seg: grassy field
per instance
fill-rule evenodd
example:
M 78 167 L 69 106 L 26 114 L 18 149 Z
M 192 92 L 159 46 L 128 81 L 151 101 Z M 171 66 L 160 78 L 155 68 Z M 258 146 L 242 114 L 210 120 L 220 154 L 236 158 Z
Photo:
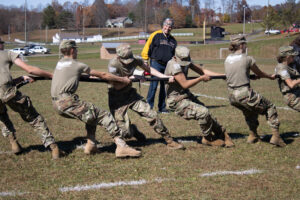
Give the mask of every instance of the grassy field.
M 279 118 L 281 123 L 280 132 L 288 145 L 284 148 L 276 148 L 268 143 L 271 136 L 270 131 L 264 116 L 259 117 L 260 124 L 258 132 L 263 138 L 263 142 L 251 145 L 246 143 L 248 129 L 241 112 L 231 106 L 227 99 L 226 83 L 221 80 L 215 80 L 205 83 L 200 83 L 191 89 L 210 110 L 210 111 L 228 131 L 237 147 L 229 149 L 203 146 L 199 137 L 199 127 L 196 121 L 185 121 L 172 113 L 161 117 L 173 136 L 188 148 L 184 151 L 176 151 L 168 150 L 163 142 L 144 120 L 130 110 L 131 121 L 147 136 L 147 141 L 143 144 L 137 143 L 134 139 L 128 140 L 129 144 L 143 151 L 143 156 L 138 159 L 116 159 L 114 154 L 115 146 L 110 138 L 103 128 L 97 128 L 97 138 L 100 143 L 99 147 L 100 153 L 92 156 L 85 156 L 81 147 L 86 142 L 84 124 L 79 121 L 63 118 L 56 114 L 52 107 L 50 96 L 50 81 L 39 81 L 23 87 L 19 90 L 29 96 L 37 110 L 44 116 L 51 131 L 54 135 L 60 148 L 67 152 L 66 156 L 56 161 L 51 160 L 50 152 L 43 147 L 38 137 L 30 126 L 21 120 L 20 116 L 9 109 L 9 114 L 15 126 L 20 143 L 24 148 L 24 153 L 17 156 L 10 153 L 10 146 L 6 137 L 0 141 L 0 157 L 1 161 L 0 170 L 0 199 L 133 199 L 299 199 L 300 171 L 300 139 L 292 135 L 299 131 L 299 113 L 286 108 L 276 82 L 264 79 L 251 82 L 252 87 L 274 103 L 278 109 Z M 249 44 L 249 54 L 257 55 L 257 64 L 268 73 L 273 73 L 275 65 L 274 54 L 267 52 L 271 49 L 276 49 L 278 45 L 290 43 L 291 37 L 286 40 L 280 40 L 272 39 Z M 81 83 L 78 92 L 81 99 L 92 102 L 102 108 L 108 110 L 107 84 Z M 223 60 L 217 59 L 212 55 L 203 55 L 204 51 L 218 52 L 220 45 L 208 45 L 204 46 L 191 46 L 193 57 L 196 63 L 205 63 L 205 68 L 224 73 Z M 107 71 L 108 61 L 99 59 L 99 46 L 82 45 L 79 49 L 79 60 L 98 70 Z M 41 67 L 52 72 L 58 59 L 57 55 L 28 57 L 28 63 Z M 14 78 L 25 73 L 14 66 L 12 72 Z M 146 96 L 148 89 L 148 85 L 141 85 L 140 94 Z M 142 46 L 133 45 L 134 53 L 140 53 Z M 139 88 L 138 84 L 133 86 Z M 54 46 L 53 51 L 57 52 Z M 255 50 L 260 47 L 260 51 Z

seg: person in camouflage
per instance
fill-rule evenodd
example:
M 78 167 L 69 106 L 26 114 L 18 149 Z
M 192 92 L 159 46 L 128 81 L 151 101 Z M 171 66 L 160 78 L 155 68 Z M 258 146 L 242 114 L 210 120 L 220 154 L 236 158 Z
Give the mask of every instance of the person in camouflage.
M 128 146 L 125 141 L 121 137 L 122 133 L 120 129 L 117 125 L 111 113 L 95 106 L 94 104 L 80 100 L 78 96 L 75 93 L 79 84 L 79 79 L 82 73 L 88 74 L 92 76 L 96 76 L 105 80 L 119 82 L 127 86 L 131 81 L 126 77 L 118 77 L 109 73 L 92 70 L 85 64 L 77 61 L 77 47 L 75 41 L 69 40 L 63 40 L 58 48 L 63 55 L 63 58 L 58 61 L 53 76 L 51 88 L 51 95 L 54 108 L 60 115 L 64 117 L 78 119 L 85 123 L 85 127 L 87 132 L 87 143 L 84 150 L 84 154 L 91 154 L 97 152 L 95 133 L 97 125 L 104 127 L 114 140 L 117 146 L 115 154 L 117 158 L 128 157 L 137 157 L 141 156 L 141 152 Z
M 15 154 L 21 153 L 22 148 L 18 142 L 15 133 L 16 131 L 8 115 L 6 105 L 8 105 L 13 111 L 18 112 L 24 121 L 29 123 L 33 127 L 35 132 L 40 136 L 43 143 L 46 148 L 49 147 L 52 151 L 52 158 L 55 159 L 59 158 L 60 152 L 52 134 L 49 130 L 43 117 L 37 112 L 32 103 L 29 97 L 23 94 L 17 90 L 16 85 L 18 83 L 25 80 L 32 82 L 35 80 L 27 76 L 24 76 L 16 79 L 12 79 L 10 72 L 11 66 L 15 64 L 22 69 L 31 74 L 48 78 L 52 78 L 52 73 L 47 72 L 38 68 L 27 64 L 20 59 L 19 55 L 10 51 L 4 50 L 4 42 L 0 39 L 0 67 L 1 71 L 0 78 L 0 123 L 2 131 L 3 136 L 8 137 L 11 144 L 12 150 Z
M 275 73 L 279 76 L 278 82 L 279 88 L 282 94 L 283 94 L 284 100 L 288 106 L 297 111 L 300 112 L 300 89 L 299 85 L 300 83 L 300 79 L 295 78 L 295 76 L 300 75 L 299 67 L 298 69 L 296 66 L 294 57 L 298 55 L 298 52 L 291 46 L 283 46 L 279 48 L 279 54 L 277 58 L 278 63 L 275 69 Z
M 168 129 L 164 125 L 162 121 L 157 114 L 144 99 L 144 98 L 137 93 L 136 89 L 132 87 L 132 84 L 126 84 L 115 82 L 113 82 L 110 86 L 108 93 L 109 95 L 109 105 L 111 112 L 114 116 L 119 127 L 123 130 L 124 138 L 129 138 L 133 136 L 139 140 L 144 138 L 138 135 L 142 134 L 131 124 L 131 123 L 127 112 L 129 108 L 134 111 L 147 120 L 149 124 L 153 127 L 154 131 L 159 134 L 165 139 L 168 148 L 173 149 L 184 149 L 183 145 L 173 140 L 169 133 Z M 167 76 L 159 72 L 150 66 L 145 64 L 142 58 L 133 55 L 131 48 L 129 44 L 121 44 L 116 48 L 117 53 L 117 57 L 110 60 L 108 67 L 110 73 L 114 74 L 120 77 L 131 77 L 135 72 L 137 65 L 143 69 L 151 74 L 160 78 L 172 78 L 171 76 Z
M 250 77 L 249 79 L 250 70 L 254 72 L 259 78 L 267 78 L 273 80 L 275 79 L 275 74 L 271 75 L 267 74 L 259 69 L 254 58 L 245 54 L 247 46 L 246 38 L 242 35 L 231 36 L 231 43 L 229 49 L 232 52 L 228 56 L 225 61 L 225 72 L 226 76 L 229 95 L 229 100 L 232 105 L 242 111 L 248 126 L 250 130 L 249 136 L 247 140 L 248 143 L 254 143 L 260 140 L 257 132 L 257 128 L 259 124 L 258 119 L 258 115 L 265 115 L 268 122 L 272 130 L 272 137 L 270 143 L 283 148 L 286 144 L 282 139 L 279 134 L 279 123 L 277 111 L 275 105 L 255 91 L 250 87 Z
M 220 146 L 233 147 L 234 145 L 230 137 L 222 126 L 218 122 L 209 112 L 202 102 L 199 101 L 188 89 L 194 86 L 201 81 L 209 81 L 211 76 L 217 76 L 223 74 L 216 73 L 202 68 L 193 63 L 190 57 L 190 50 L 186 47 L 182 46 L 178 46 L 175 50 L 175 56 L 168 62 L 166 67 L 165 74 L 174 76 L 176 82 L 168 83 L 166 87 L 167 95 L 167 106 L 170 111 L 174 111 L 178 115 L 182 117 L 187 120 L 193 119 L 197 120 L 200 127 L 200 134 L 202 137 L 202 143 L 207 145 Z M 187 80 L 188 69 L 191 69 L 200 75 L 198 78 Z

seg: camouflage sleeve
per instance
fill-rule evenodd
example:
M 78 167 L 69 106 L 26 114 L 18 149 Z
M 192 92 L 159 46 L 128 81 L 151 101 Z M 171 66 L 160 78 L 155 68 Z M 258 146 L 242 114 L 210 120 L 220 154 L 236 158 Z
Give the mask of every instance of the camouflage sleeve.
M 8 58 L 10 62 L 14 62 L 18 57 L 19 59 L 19 54 L 15 53 L 11 51 L 8 51 Z
M 83 63 L 82 62 L 80 66 L 81 68 L 81 73 L 84 73 L 89 74 L 90 72 L 90 67 L 87 65 Z
M 256 65 L 256 60 L 251 56 L 247 56 L 247 65 L 250 67 L 254 65 L 255 63 Z
M 119 75 L 115 62 L 115 59 L 111 59 L 108 65 L 108 72 L 115 75 Z
M 137 66 L 142 66 L 144 64 L 144 60 L 139 56 L 134 56 L 134 57 L 136 60 Z
M 183 72 L 181 66 L 177 63 L 170 63 L 170 68 L 169 72 L 170 70 L 170 75 L 174 75 L 173 76 L 181 72 Z
M 277 65 L 275 69 L 276 76 L 277 75 L 279 75 L 282 80 L 286 80 L 291 78 L 287 68 L 287 66 L 283 65 Z

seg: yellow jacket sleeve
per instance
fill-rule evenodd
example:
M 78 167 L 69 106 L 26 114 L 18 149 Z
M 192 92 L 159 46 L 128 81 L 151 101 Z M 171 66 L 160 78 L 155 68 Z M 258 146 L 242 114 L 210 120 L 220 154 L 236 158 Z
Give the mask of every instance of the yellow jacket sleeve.
M 150 46 L 154 37 L 157 33 L 162 33 L 162 30 L 158 30 L 158 31 L 153 32 L 148 39 L 141 53 L 141 58 L 142 56 L 143 60 L 147 60 L 149 59 L 149 55 L 148 54 Z

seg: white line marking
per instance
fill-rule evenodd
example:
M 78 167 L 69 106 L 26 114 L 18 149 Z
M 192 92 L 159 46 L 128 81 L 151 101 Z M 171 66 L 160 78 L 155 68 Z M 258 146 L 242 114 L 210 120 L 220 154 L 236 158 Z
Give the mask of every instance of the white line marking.
M 194 93 L 195 96 L 199 96 L 208 98 L 213 99 L 223 100 L 228 101 L 228 98 L 214 96 L 210 96 L 202 94 Z M 294 110 L 288 107 L 277 107 L 275 108 L 286 110 L 292 111 Z
M 242 171 L 220 171 L 216 172 L 206 173 L 199 175 L 202 177 L 212 176 L 223 175 L 231 175 L 229 174 L 238 175 L 247 175 L 251 174 L 262 173 L 262 170 L 252 169 L 248 170 Z
M 192 93 L 196 96 L 198 96 L 212 99 L 223 100 L 228 101 L 228 98 L 214 96 L 204 95 L 206 94 Z M 294 111 L 294 110 L 288 107 L 276 107 L 276 108 L 290 111 Z M 144 85 L 148 86 L 151 84 L 145 83 L 141 83 Z
M 158 178 L 151 181 L 147 181 L 143 179 L 142 180 L 134 181 L 123 181 L 107 183 L 103 183 L 90 185 L 84 185 L 82 186 L 78 185 L 74 187 L 64 187 L 58 189 L 62 192 L 77 191 L 92 190 L 104 188 L 108 188 L 121 186 L 134 185 L 141 185 L 153 182 L 158 182 L 160 183 L 169 179 L 164 179 Z
M 300 165 L 298 165 L 297 164 L 296 169 L 300 169 Z
M 195 140 L 184 140 L 178 139 L 177 141 L 181 143 L 187 143 L 198 142 Z
M 0 192 L 0 196 L 20 196 L 26 194 L 28 194 L 28 192 L 18 192 L 13 191 L 9 192 Z
M 12 151 L 0 151 L 0 154 L 12 154 Z

